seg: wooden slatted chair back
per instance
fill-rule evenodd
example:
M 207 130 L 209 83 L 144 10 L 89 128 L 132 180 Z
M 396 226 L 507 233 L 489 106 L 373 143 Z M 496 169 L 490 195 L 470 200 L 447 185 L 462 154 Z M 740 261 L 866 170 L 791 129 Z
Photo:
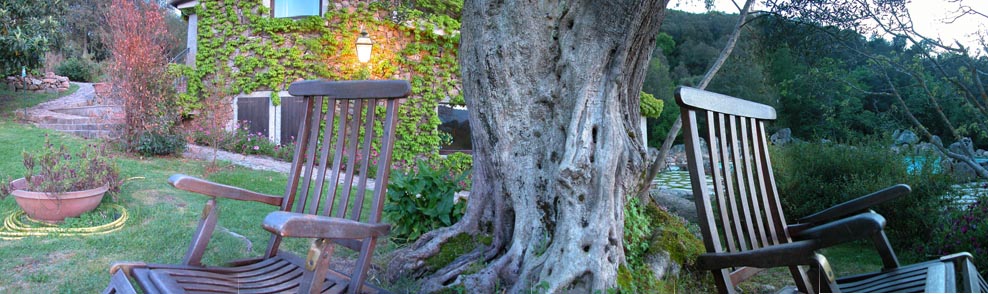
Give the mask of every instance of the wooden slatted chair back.
M 680 107 L 684 128 L 684 137 L 692 189 L 707 253 L 740 252 L 761 248 L 766 246 L 792 242 L 786 230 L 786 223 L 776 187 L 769 154 L 765 123 L 777 118 L 773 107 L 724 95 L 687 87 L 680 87 L 676 92 L 676 100 Z M 715 274 L 721 292 L 733 292 L 733 286 L 757 273 L 759 269 L 743 268 L 730 272 L 723 270 Z
M 397 125 L 397 110 L 400 98 L 410 95 L 410 85 L 405 81 L 333 81 L 314 80 L 293 83 L 288 90 L 291 95 L 302 98 L 305 109 L 295 144 L 294 157 L 289 174 L 281 210 L 348 219 L 366 223 L 380 223 L 389 175 Z M 339 244 L 362 253 L 357 265 L 365 263 L 371 256 L 363 256 L 373 252 L 374 240 L 332 240 Z M 276 255 L 282 238 L 274 235 L 267 250 L 268 257 Z M 365 193 L 372 193 L 371 197 L 365 198 Z

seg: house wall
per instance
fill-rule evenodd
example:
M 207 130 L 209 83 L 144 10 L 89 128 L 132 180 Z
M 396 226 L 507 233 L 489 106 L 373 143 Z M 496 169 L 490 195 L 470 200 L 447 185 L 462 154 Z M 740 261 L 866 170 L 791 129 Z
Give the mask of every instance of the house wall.
M 293 19 L 275 19 L 268 17 L 270 0 L 242 0 L 229 7 L 225 1 L 201 1 L 198 8 L 197 67 L 190 77 L 189 94 L 200 99 L 221 95 L 225 101 L 215 111 L 232 111 L 229 126 L 238 118 L 237 101 L 242 97 L 270 97 L 267 136 L 275 142 L 282 141 L 283 114 L 287 110 L 281 106 L 288 85 L 295 80 L 320 78 L 332 80 L 367 79 L 407 79 L 413 84 L 413 95 L 404 101 L 399 113 L 398 141 L 395 148 L 395 161 L 410 160 L 419 155 L 437 154 L 439 141 L 436 129 L 439 123 L 436 113 L 437 104 L 443 100 L 463 101 L 457 90 L 459 69 L 456 61 L 457 35 L 443 32 L 454 32 L 459 22 L 447 18 L 443 23 L 456 23 L 454 27 L 437 26 L 422 20 L 392 21 L 394 13 L 379 5 L 369 6 L 363 1 L 324 2 L 325 16 Z M 356 60 L 354 43 L 362 27 L 374 41 L 373 57 L 368 64 L 360 64 Z

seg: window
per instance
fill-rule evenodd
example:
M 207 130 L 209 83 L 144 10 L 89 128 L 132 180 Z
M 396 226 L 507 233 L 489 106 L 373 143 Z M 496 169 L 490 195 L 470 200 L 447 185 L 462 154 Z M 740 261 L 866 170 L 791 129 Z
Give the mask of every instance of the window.
M 290 17 L 315 16 L 321 15 L 322 5 L 322 0 L 271 0 L 272 4 L 272 15 L 277 18 Z
M 451 141 L 449 145 L 440 146 L 440 154 L 448 154 L 454 152 L 459 152 L 472 153 L 472 147 L 469 123 L 468 118 L 468 111 L 463 106 L 452 106 L 444 104 L 440 104 L 437 109 L 439 118 L 441 123 L 438 127 L 439 131 L 443 132 L 451 136 Z

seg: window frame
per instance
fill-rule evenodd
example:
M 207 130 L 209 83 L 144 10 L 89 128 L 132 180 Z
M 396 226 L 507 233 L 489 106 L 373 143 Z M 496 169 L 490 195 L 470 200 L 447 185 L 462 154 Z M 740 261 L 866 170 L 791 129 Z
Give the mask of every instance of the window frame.
M 276 2 L 280 0 L 269 0 L 269 8 L 270 12 L 269 17 L 274 18 L 284 18 L 299 19 L 307 17 L 314 16 L 322 17 L 324 14 L 324 8 L 327 0 L 318 0 L 318 15 L 306 15 L 284 16 L 280 17 L 276 16 Z

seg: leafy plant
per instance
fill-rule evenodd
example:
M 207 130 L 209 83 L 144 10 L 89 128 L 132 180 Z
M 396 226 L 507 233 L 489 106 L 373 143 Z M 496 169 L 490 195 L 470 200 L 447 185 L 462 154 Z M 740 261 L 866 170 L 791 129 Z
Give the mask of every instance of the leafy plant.
M 412 242 L 422 234 L 435 228 L 452 225 L 462 217 L 466 206 L 464 201 L 455 199 L 455 193 L 462 190 L 458 183 L 462 181 L 466 175 L 465 171 L 453 175 L 446 169 L 419 162 L 417 167 L 405 172 L 392 173 L 387 192 L 388 201 L 383 210 L 385 216 L 395 225 L 392 229 L 393 239 L 401 243 Z
M 99 69 L 97 64 L 87 59 L 71 58 L 64 61 L 56 67 L 55 72 L 56 74 L 68 77 L 70 81 L 87 82 L 94 82 L 98 74 Z
M 134 141 L 131 149 L 142 155 L 148 156 L 179 154 L 185 150 L 186 142 L 182 135 L 166 133 L 158 131 L 147 131 L 139 134 L 137 140 Z
M 930 244 L 923 248 L 925 252 L 931 255 L 945 255 L 963 251 L 971 253 L 976 257 L 974 261 L 977 268 L 981 269 L 981 275 L 988 274 L 988 259 L 983 258 L 988 254 L 988 193 L 984 192 L 988 189 L 988 184 L 978 183 L 978 187 L 973 189 L 979 190 L 978 198 L 974 202 L 960 206 L 949 206 L 946 221 L 935 232 Z
M 98 145 L 91 144 L 74 154 L 68 151 L 66 145 L 61 145 L 57 148 L 52 144 L 46 134 L 45 142 L 42 148 L 35 153 L 23 152 L 24 177 L 27 184 L 26 190 L 37 192 L 45 192 L 56 196 L 60 193 L 98 188 L 104 185 L 109 185 L 111 191 L 118 191 L 119 170 L 105 145 Z M 0 186 L 0 198 L 6 197 L 13 189 L 8 178 L 7 182 Z
M 58 43 L 61 35 L 59 31 L 61 25 L 59 21 L 65 10 L 65 1 L 2 1 L 0 5 L 0 76 L 6 76 L 21 72 L 23 66 L 30 70 L 41 66 L 45 54 L 53 45 Z
M 620 266 L 618 272 L 618 287 L 622 292 L 637 293 L 666 293 L 675 291 L 679 277 L 673 276 L 664 277 L 663 280 L 657 280 L 646 260 L 653 256 L 667 253 L 672 262 L 687 266 L 694 263 L 695 258 L 704 251 L 701 241 L 692 233 L 687 228 L 683 220 L 670 214 L 657 206 L 640 203 L 638 199 L 633 197 L 629 198 L 624 208 L 625 213 L 623 243 L 627 263 Z

